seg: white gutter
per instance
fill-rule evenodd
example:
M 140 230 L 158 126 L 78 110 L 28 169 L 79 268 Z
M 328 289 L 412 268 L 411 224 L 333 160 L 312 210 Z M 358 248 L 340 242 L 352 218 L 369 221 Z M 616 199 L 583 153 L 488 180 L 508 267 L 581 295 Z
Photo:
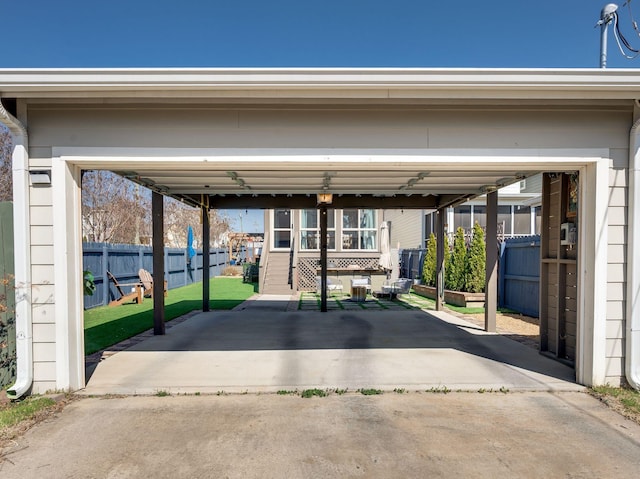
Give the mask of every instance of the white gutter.
M 628 246 L 627 277 L 626 338 L 625 371 L 627 383 L 635 389 L 640 390 L 640 233 L 635 230 L 640 227 L 640 120 L 633 125 L 630 135 L 629 175 L 628 194 L 628 219 L 627 242 Z
M 7 396 L 12 399 L 20 398 L 31 389 L 33 378 L 32 314 L 31 304 L 30 243 L 29 188 L 28 153 L 28 138 L 26 129 L 21 122 L 8 112 L 4 108 L 0 102 L 0 121 L 6 125 L 13 135 L 14 145 L 12 160 L 13 182 L 14 249 L 15 265 L 16 309 L 16 334 L 17 376 L 15 384 L 7 390 Z
M 415 99 L 462 100 L 475 99 L 479 100 L 512 99 L 533 101 L 542 99 L 559 100 L 635 100 L 640 82 L 640 75 L 636 69 L 506 69 L 346 68 L 151 68 L 53 69 L 14 69 L 0 68 L 0 93 L 15 98 L 79 98 L 85 101 L 90 98 L 129 98 L 138 101 L 142 99 L 177 98 L 198 101 L 204 98 L 221 99 L 241 98 L 246 99 L 320 99 L 372 99 L 380 101 L 396 100 L 410 103 Z

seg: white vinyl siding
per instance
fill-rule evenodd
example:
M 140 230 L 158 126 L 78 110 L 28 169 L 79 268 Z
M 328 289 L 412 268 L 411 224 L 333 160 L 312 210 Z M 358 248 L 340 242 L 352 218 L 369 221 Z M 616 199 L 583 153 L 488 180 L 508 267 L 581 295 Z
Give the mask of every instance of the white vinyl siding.
M 399 246 L 400 249 L 417 248 L 421 248 L 425 246 L 423 238 L 423 218 L 426 210 L 414 209 L 401 210 L 399 209 L 383 210 L 383 220 L 390 222 L 390 245 L 393 249 Z
M 625 311 L 626 305 L 626 261 L 627 237 L 626 233 L 627 201 L 627 194 L 626 181 L 619 181 L 627 176 L 620 174 L 621 170 L 612 169 L 610 175 L 608 241 L 608 262 L 607 315 L 606 382 L 615 385 L 619 385 L 624 374 Z M 628 149 L 623 152 L 617 151 L 618 159 L 614 160 L 614 164 L 623 163 L 622 159 L 628 157 Z
M 32 322 L 34 373 L 34 392 L 41 393 L 55 388 L 56 372 L 56 352 L 55 348 L 56 332 L 54 306 L 55 291 L 54 268 L 53 227 L 54 218 L 52 204 L 52 196 L 51 187 L 32 187 L 28 190 L 30 195 L 31 237 L 31 282 Z M 50 168 L 50 161 L 38 160 L 36 167 Z

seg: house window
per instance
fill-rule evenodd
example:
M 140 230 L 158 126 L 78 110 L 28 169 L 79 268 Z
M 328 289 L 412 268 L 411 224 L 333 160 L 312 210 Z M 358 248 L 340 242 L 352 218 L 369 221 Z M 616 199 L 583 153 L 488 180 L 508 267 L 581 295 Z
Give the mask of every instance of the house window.
M 435 233 L 435 225 L 436 213 L 430 213 L 425 215 L 425 234 L 424 245 L 426 245 L 431 233 Z
M 462 205 L 454 208 L 454 224 L 456 231 L 458 227 L 462 227 L 466 232 L 470 230 L 471 226 L 471 206 L 467 205 Z
M 275 209 L 273 212 L 273 239 L 274 237 L 273 246 L 277 249 L 290 249 L 291 245 L 291 209 Z
M 514 234 L 519 235 L 531 235 L 531 208 L 528 206 L 514 205 Z
M 483 229 L 486 228 L 486 206 L 482 205 L 473 205 L 473 220 L 474 224 L 478 223 Z
M 509 236 L 513 235 L 512 234 L 512 212 L 511 205 L 499 205 L 498 208 L 497 220 L 498 224 L 498 234 Z
M 320 211 L 317 209 L 305 209 L 301 211 L 300 233 L 301 235 L 300 250 L 320 250 Z M 327 209 L 327 237 L 328 249 L 335 249 L 335 209 Z
M 344 209 L 342 215 L 342 248 L 345 250 L 377 250 L 377 229 L 375 209 Z

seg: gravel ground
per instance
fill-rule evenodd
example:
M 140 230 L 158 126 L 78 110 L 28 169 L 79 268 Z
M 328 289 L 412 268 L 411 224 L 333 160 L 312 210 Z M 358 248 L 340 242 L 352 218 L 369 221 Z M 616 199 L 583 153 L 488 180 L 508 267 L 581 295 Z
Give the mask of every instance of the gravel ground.
M 513 339 L 537 350 L 539 349 L 539 319 L 527 316 L 517 313 L 504 313 L 496 312 L 496 326 L 497 332 Z M 454 315 L 461 317 L 479 326 L 484 326 L 484 314 L 461 314 L 450 311 Z

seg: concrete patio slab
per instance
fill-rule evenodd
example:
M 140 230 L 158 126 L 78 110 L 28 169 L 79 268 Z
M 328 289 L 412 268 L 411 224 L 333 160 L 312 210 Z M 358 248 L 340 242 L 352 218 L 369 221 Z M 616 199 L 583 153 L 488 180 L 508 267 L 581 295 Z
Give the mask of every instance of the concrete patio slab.
M 427 312 L 419 310 L 334 310 L 324 313 L 317 311 L 289 311 L 290 297 L 263 297 L 246 303 L 234 311 L 216 311 L 198 314 L 168 330 L 166 335 L 152 337 L 101 361 L 88 382 L 84 394 L 153 394 L 159 391 L 174 393 L 263 392 L 312 388 L 337 388 L 353 390 L 360 388 L 423 390 L 446 388 L 453 390 L 498 390 L 566 391 L 583 389 L 574 383 L 575 370 L 543 356 L 536 351 L 500 335 L 487 333 L 472 324 L 443 312 Z

